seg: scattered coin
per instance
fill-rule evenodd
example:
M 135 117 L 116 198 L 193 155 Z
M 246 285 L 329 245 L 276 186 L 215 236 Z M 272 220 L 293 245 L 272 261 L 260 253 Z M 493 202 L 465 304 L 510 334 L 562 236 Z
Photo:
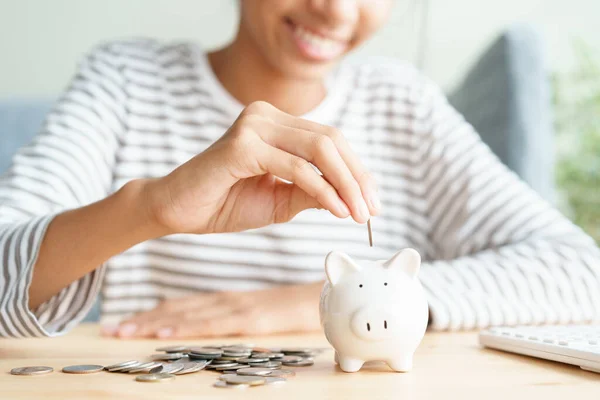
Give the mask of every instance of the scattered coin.
M 174 379 L 175 379 L 175 375 L 171 374 L 164 373 L 157 373 L 155 374 L 150 374 L 140 375 L 136 377 L 136 381 L 143 382 L 163 382 L 170 381 Z
M 281 377 L 286 378 L 293 377 L 296 375 L 294 371 L 285 369 L 281 369 L 277 370 L 273 370 L 266 376 L 273 377 Z
M 87 374 L 99 372 L 103 370 L 105 366 L 95 365 L 71 365 L 73 366 L 68 366 L 63 368 L 62 371 L 63 373 L 80 374 Z
M 25 375 L 29 376 L 34 375 L 41 375 L 53 372 L 53 368 L 52 367 L 42 366 L 32 366 L 30 367 L 21 367 L 12 369 L 11 372 L 12 375 Z
M 255 363 L 250 363 L 249 365 L 253 367 L 267 368 L 270 369 L 277 369 L 281 368 L 282 364 L 282 362 L 278 361 L 267 361 L 269 362 Z
M 134 365 L 139 364 L 139 362 L 135 360 L 131 360 L 119 363 L 104 367 L 106 371 L 107 370 L 110 372 L 114 372 L 119 370 L 120 369 L 129 367 Z
M 303 357 L 298 356 L 294 355 L 287 355 L 283 357 L 282 357 L 281 361 L 284 363 L 290 363 L 299 362 L 303 360 Z
M 151 355 L 151 358 L 156 361 L 160 361 L 177 360 L 183 358 L 185 355 L 182 353 L 166 353 L 162 354 L 155 354 Z
M 167 373 L 174 374 L 183 370 L 184 368 L 184 364 L 182 363 L 177 362 L 173 363 L 167 364 L 162 364 L 162 368 L 159 372 L 163 373 Z
M 246 384 L 229 384 L 223 381 L 216 381 L 213 386 L 218 388 L 237 389 L 246 389 L 250 387 L 250 385 Z
M 244 368 L 237 370 L 237 374 L 239 375 L 256 376 L 264 376 L 269 375 L 269 373 L 273 370 L 269 369 L 263 368 L 249 367 L 251 368 Z
M 154 374 L 152 373 L 162 372 L 163 364 L 155 361 L 151 362 L 144 363 L 133 368 L 127 370 L 128 373 L 138 373 L 142 372 L 149 373 Z
M 204 363 L 193 362 L 189 362 L 187 363 L 183 363 L 184 368 L 181 370 L 177 372 L 175 372 L 175 375 L 180 375 L 194 373 L 203 370 L 206 366 L 208 364 Z
M 230 384 L 245 384 L 253 386 L 262 385 L 266 384 L 266 379 L 263 377 L 253 376 L 249 376 L 233 375 L 225 378 L 224 381 Z
M 177 346 L 170 346 L 160 347 L 154 350 L 156 351 L 170 353 L 180 353 L 178 352 L 184 353 L 189 351 L 189 347 L 180 345 L 179 346 L 175 345 Z
M 303 361 L 290 363 L 283 362 L 283 365 L 287 366 L 302 367 L 310 366 L 314 365 L 314 361 L 310 359 L 304 359 Z
M 225 351 L 217 348 L 201 347 L 193 347 L 189 349 L 189 352 L 192 353 L 202 355 L 214 355 L 219 356 Z
M 247 363 L 255 363 L 266 362 L 270 360 L 268 357 L 254 355 L 249 358 L 241 358 L 237 360 L 237 362 L 249 364 Z

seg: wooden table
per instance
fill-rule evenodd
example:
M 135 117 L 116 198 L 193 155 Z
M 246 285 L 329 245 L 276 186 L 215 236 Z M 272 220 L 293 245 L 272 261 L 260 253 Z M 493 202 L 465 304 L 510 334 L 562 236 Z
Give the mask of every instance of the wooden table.
M 137 383 L 132 375 L 103 372 L 89 375 L 73 375 L 60 372 L 62 367 L 75 364 L 95 364 L 108 365 L 130 359 L 142 359 L 153 353 L 156 347 L 168 344 L 251 343 L 264 346 L 290 346 L 323 347 L 328 345 L 323 335 L 293 336 L 279 336 L 241 339 L 166 341 L 109 339 L 100 337 L 98 326 L 84 324 L 66 336 L 52 339 L 28 339 L 22 340 L 0 339 L 0 400 L 35 399 L 158 399 L 162 400 L 210 398 L 247 399 L 267 399 L 274 398 L 315 400 L 320 399 L 394 399 L 398 400 L 419 399 L 502 399 L 506 400 L 529 399 L 570 399 L 574 400 L 600 398 L 600 375 L 578 369 L 580 368 L 479 348 L 476 333 L 428 333 L 416 354 L 413 372 L 396 374 L 383 365 L 370 365 L 358 373 L 350 374 L 342 372 L 333 364 L 333 351 L 327 352 L 316 359 L 313 367 L 295 368 L 297 375 L 281 386 L 268 386 L 237 390 L 219 389 L 212 387 L 218 376 L 216 372 L 206 371 L 177 377 L 174 381 L 163 383 Z M 55 372 L 41 376 L 12 376 L 9 372 L 13 367 L 44 365 L 54 367 Z

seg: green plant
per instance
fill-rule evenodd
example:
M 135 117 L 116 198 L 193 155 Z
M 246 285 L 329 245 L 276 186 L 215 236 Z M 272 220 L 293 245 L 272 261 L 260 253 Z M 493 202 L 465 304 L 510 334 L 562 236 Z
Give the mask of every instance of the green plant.
M 585 43 L 576 41 L 574 48 L 578 64 L 573 73 L 566 75 L 555 75 L 553 79 L 553 100 L 555 112 L 555 129 L 557 133 L 556 172 L 557 184 L 562 201 L 560 208 L 600 244 L 600 57 Z

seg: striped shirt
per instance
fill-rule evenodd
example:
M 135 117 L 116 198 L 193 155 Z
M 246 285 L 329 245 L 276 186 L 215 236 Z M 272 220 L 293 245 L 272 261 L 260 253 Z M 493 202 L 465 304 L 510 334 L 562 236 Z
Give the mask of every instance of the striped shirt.
M 411 66 L 395 61 L 365 62 L 361 64 L 343 64 L 327 78 L 327 98 L 303 118 L 338 127 L 379 183 L 384 213 L 372 221 L 376 248 L 369 248 L 366 228 L 349 219 L 337 219 L 323 210 L 305 210 L 289 223 L 238 233 L 200 235 L 178 234 L 144 242 L 114 257 L 34 310 L 28 309 L 28 289 L 41 242 L 52 218 L 62 211 L 86 205 L 112 194 L 132 179 L 163 176 L 209 146 L 225 132 L 243 108 L 218 82 L 201 48 L 191 43 L 162 44 L 146 39 L 101 44 L 85 58 L 71 84 L 47 118 L 40 135 L 15 155 L 11 169 L 0 178 L 0 336 L 18 337 L 56 335 L 67 331 L 82 319 L 102 290 L 102 322 L 115 323 L 132 314 L 155 307 L 162 299 L 189 295 L 201 291 L 266 289 L 275 285 L 316 282 L 324 279 L 323 257 L 331 250 L 343 251 L 355 258 L 386 259 L 401 248 L 412 247 L 420 252 L 424 261 L 419 276 L 428 296 L 433 329 L 466 329 L 501 324 L 525 324 L 587 322 L 600 318 L 600 254 L 593 241 L 518 179 L 485 146 L 469 124 L 447 103 L 440 90 Z

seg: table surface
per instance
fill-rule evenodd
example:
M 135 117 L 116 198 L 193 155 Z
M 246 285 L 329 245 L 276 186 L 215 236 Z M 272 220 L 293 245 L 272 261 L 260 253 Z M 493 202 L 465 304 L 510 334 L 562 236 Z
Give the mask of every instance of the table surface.
M 477 333 L 427 333 L 415 356 L 413 370 L 408 373 L 395 373 L 383 364 L 366 365 L 360 372 L 351 374 L 342 372 L 333 362 L 333 351 L 328 351 L 315 359 L 315 365 L 311 367 L 296 367 L 296 376 L 281 386 L 267 386 L 236 390 L 220 389 L 212 387 L 218 376 L 217 372 L 207 371 L 177 377 L 174 381 L 162 383 L 137 383 L 132 375 L 103 372 L 89 375 L 73 375 L 60 372 L 62 367 L 75 364 L 94 364 L 107 365 L 131 359 L 146 359 L 159 346 L 174 344 L 188 344 L 192 345 L 250 343 L 264 347 L 289 346 L 314 347 L 330 347 L 322 334 L 207 340 L 166 341 L 150 340 L 123 340 L 100 337 L 98 325 L 83 324 L 66 336 L 49 339 L 0 339 L 0 399 L 145 399 L 188 399 L 197 398 L 266 399 L 284 396 L 288 399 L 429 399 L 455 398 L 464 400 L 473 399 L 564 399 L 570 396 L 576 399 L 598 398 L 600 394 L 600 374 L 583 371 L 577 367 L 481 348 L 478 344 Z M 43 365 L 55 368 L 53 373 L 40 376 L 14 376 L 9 373 L 13 367 Z

